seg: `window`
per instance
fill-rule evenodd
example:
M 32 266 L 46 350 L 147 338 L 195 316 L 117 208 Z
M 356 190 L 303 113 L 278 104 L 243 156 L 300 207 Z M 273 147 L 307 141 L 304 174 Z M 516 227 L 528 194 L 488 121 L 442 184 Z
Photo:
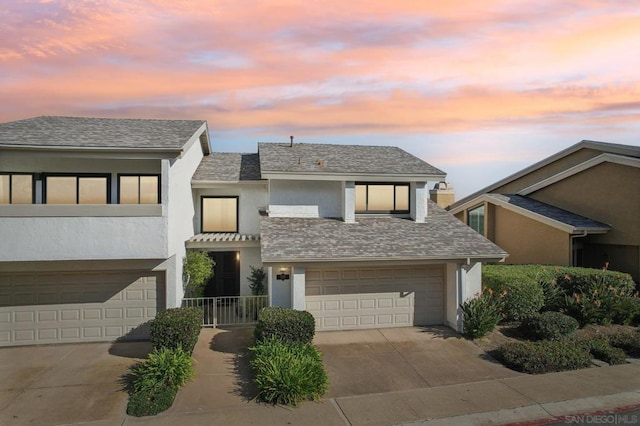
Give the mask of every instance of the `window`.
M 108 197 L 109 177 L 97 175 L 49 175 L 45 177 L 45 202 L 48 204 L 108 204 Z
M 160 201 L 160 180 L 158 175 L 118 175 L 118 202 L 121 204 L 158 204 Z
M 409 213 L 409 184 L 379 184 L 355 184 L 355 209 L 357 213 Z
M 34 180 L 32 174 L 28 174 L 0 173 L 0 204 L 34 204 Z
M 202 232 L 238 232 L 238 197 L 201 197 L 201 224 Z
M 484 236 L 484 230 L 485 217 L 485 207 L 486 206 L 482 205 L 468 211 L 468 225 L 477 232 Z

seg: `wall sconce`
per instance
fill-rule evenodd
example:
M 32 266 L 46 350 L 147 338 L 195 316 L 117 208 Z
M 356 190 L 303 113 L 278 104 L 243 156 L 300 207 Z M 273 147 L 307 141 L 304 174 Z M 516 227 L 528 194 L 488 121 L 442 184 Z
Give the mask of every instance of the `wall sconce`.
M 279 272 L 276 276 L 277 280 L 281 280 L 284 281 L 290 279 L 290 274 L 286 273 L 288 270 L 288 268 L 282 267 L 279 268 Z

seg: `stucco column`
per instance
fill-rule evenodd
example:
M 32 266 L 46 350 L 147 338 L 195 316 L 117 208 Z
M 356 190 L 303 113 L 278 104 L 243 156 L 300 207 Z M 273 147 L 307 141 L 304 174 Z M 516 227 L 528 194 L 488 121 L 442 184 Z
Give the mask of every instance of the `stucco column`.
M 292 308 L 298 310 L 306 310 L 305 293 L 305 268 L 296 266 L 292 268 L 291 281 L 291 296 Z
M 477 297 L 482 292 L 481 277 L 481 262 L 474 262 L 470 264 L 447 264 L 446 293 L 446 321 L 449 326 L 459 332 L 463 332 L 463 319 L 460 305 L 469 299 Z
M 426 182 L 411 182 L 410 187 L 410 215 L 412 219 L 416 222 L 421 223 L 425 222 L 425 218 L 427 213 L 426 207 L 426 203 L 425 199 L 427 194 L 426 186 Z
M 342 217 L 345 223 L 355 223 L 355 182 L 348 181 L 342 183 Z

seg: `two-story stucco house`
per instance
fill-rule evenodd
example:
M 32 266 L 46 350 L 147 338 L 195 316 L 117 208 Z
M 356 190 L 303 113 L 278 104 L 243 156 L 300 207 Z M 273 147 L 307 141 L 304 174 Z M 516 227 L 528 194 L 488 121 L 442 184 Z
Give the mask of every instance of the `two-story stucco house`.
M 109 340 L 145 336 L 145 324 L 159 310 L 180 305 L 183 297 L 182 260 L 187 249 L 207 251 L 216 263 L 215 274 L 207 288 L 207 297 L 250 295 L 248 277 L 252 267 L 264 267 L 268 276 L 269 304 L 306 310 L 315 315 L 318 330 L 331 330 L 439 324 L 461 329 L 459 304 L 480 292 L 481 263 L 503 260 L 507 253 L 428 200 L 427 182 L 443 180 L 446 174 L 405 151 L 392 147 L 284 143 L 259 143 L 258 153 L 244 154 L 212 152 L 205 121 L 135 120 L 42 117 L 0 124 L 0 345 Z

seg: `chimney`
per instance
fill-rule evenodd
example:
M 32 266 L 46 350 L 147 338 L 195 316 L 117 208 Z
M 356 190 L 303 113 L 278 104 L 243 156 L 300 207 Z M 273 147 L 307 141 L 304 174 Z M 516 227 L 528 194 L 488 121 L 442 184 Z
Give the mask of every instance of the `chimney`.
M 433 189 L 429 191 L 431 201 L 435 202 L 439 207 L 445 208 L 449 206 L 455 202 L 455 192 L 453 186 L 449 183 L 442 181 L 437 183 L 436 183 Z
M 293 144 L 294 136 L 290 136 L 290 147 L 293 147 Z

